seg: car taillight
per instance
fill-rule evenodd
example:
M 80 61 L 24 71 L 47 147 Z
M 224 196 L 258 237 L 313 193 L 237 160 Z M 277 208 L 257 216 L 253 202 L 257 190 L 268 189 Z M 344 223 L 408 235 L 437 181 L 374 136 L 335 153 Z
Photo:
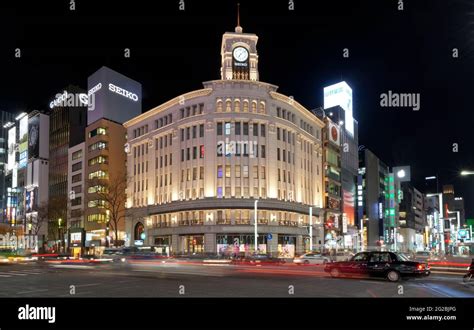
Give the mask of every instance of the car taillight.
M 418 264 L 418 268 L 417 266 L 418 270 L 423 270 L 425 267 L 426 266 L 422 264 Z

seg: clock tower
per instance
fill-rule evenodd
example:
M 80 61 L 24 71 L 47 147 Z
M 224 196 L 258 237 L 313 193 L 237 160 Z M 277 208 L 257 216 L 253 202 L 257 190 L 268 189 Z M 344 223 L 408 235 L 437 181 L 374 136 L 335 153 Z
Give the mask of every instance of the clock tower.
M 258 66 L 258 56 L 256 46 L 258 39 L 257 35 L 248 33 L 243 33 L 243 29 L 240 25 L 240 18 L 238 13 L 237 21 L 237 25 L 234 32 L 226 32 L 223 36 L 221 50 L 221 80 L 227 80 L 231 79 L 238 80 L 247 80 L 258 81 L 259 79 Z

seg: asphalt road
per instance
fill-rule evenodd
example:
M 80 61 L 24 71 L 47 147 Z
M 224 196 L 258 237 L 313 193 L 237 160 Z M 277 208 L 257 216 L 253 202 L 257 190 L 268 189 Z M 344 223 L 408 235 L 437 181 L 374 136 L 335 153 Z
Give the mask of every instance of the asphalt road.
M 181 263 L 142 262 L 131 265 L 97 265 L 93 266 L 81 265 L 41 264 L 35 263 L 0 266 L 0 297 L 186 297 L 474 297 L 474 283 L 464 284 L 461 275 L 433 274 L 428 277 L 393 283 L 378 279 L 339 278 L 335 280 L 324 273 L 321 266 L 297 266 L 293 265 L 273 266 L 259 266 L 209 265 Z

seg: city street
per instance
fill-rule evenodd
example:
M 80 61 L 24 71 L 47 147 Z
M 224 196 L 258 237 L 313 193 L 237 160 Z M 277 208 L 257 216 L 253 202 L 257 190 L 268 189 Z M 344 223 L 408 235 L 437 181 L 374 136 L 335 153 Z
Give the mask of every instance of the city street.
M 28 264 L 4 265 L 0 266 L 0 297 L 370 297 L 474 297 L 474 284 L 463 284 L 461 275 L 433 274 L 427 278 L 404 280 L 397 283 L 390 283 L 384 280 L 348 278 L 334 279 L 325 274 L 321 266 L 297 266 L 290 264 L 279 266 L 244 266 L 170 262 L 140 262 L 132 265 L 114 264 L 93 265 L 43 264 L 32 263 Z

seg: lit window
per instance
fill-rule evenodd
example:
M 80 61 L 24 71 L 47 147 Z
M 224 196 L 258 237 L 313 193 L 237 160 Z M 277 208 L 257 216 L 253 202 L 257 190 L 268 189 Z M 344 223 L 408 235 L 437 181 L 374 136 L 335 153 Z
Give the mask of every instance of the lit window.
M 243 165 L 243 176 L 244 178 L 248 178 L 249 176 L 249 169 L 248 165 Z
M 97 128 L 89 132 L 89 138 L 99 135 L 106 135 L 107 131 L 106 128 L 100 127 L 98 128 Z
M 226 122 L 225 125 L 225 135 L 230 135 L 231 133 L 231 124 L 230 122 Z
M 100 170 L 98 171 L 96 171 L 89 174 L 89 179 L 95 179 L 93 178 L 103 179 L 107 179 L 108 177 L 108 172 Z

